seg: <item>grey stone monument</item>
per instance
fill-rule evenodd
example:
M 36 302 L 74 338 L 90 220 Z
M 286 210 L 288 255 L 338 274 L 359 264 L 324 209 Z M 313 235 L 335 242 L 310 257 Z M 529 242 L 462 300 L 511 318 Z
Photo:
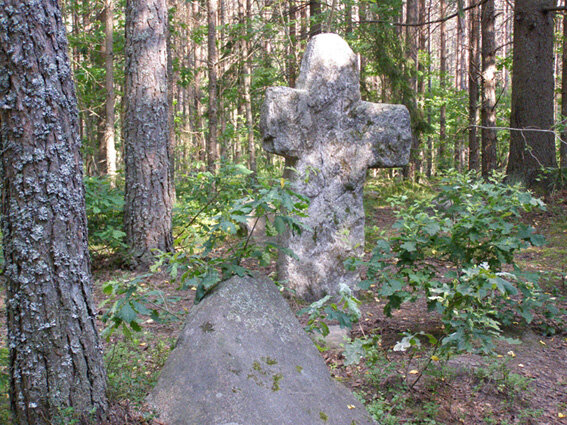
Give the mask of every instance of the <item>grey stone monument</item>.
M 218 289 L 193 308 L 175 348 L 168 358 L 157 384 L 147 400 L 158 411 L 161 424 L 174 425 L 374 425 L 365 409 L 347 388 L 333 379 L 318 351 L 273 283 L 266 278 L 234 277 L 218 285 Z
M 310 199 L 309 216 L 303 221 L 312 230 L 293 235 L 289 234 L 283 236 L 281 244 L 295 253 L 299 259 L 281 255 L 278 261 L 278 278 L 296 291 L 297 295 L 311 301 L 320 298 L 327 293 L 336 294 L 342 282 L 352 287 L 358 280 L 357 273 L 345 270 L 343 263 L 346 258 L 362 255 L 364 240 L 363 186 L 368 168 L 405 166 L 408 162 L 411 140 L 410 116 L 405 106 L 370 103 L 361 100 L 357 58 L 346 42 L 337 34 L 319 34 L 311 40 L 304 55 L 296 88 L 272 87 L 267 90 L 260 121 L 264 149 L 285 157 L 287 167 L 284 176 L 289 179 L 295 191 Z

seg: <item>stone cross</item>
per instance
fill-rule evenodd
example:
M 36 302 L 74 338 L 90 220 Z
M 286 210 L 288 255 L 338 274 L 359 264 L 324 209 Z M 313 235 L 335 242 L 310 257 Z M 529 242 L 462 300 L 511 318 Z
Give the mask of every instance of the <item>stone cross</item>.
M 302 220 L 311 229 L 300 234 L 285 234 L 281 244 L 295 253 L 298 259 L 281 255 L 278 261 L 278 279 L 306 300 L 315 300 L 326 294 L 336 294 L 343 283 L 351 287 L 359 281 L 358 273 L 344 269 L 343 263 L 346 259 L 363 253 L 364 233 L 363 186 L 368 168 L 404 166 L 408 163 L 411 137 L 410 116 L 405 106 L 380 104 L 361 101 L 357 58 L 346 42 L 337 34 L 321 34 L 312 38 L 307 47 L 302 62 L 296 89 L 284 87 L 272 87 L 267 89 L 260 122 L 264 150 L 286 157 L 286 171 L 283 175 L 288 178 L 294 190 L 310 199 L 309 216 Z

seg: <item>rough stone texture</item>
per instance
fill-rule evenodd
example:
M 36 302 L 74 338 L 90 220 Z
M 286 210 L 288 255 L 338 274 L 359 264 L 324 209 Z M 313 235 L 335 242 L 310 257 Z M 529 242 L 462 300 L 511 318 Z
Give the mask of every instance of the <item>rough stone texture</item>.
M 167 361 L 156 387 L 150 395 L 149 401 L 160 413 L 160 420 L 171 425 L 311 425 L 368 425 L 374 423 L 348 390 L 332 379 L 320 355 L 275 286 L 267 279 L 234 277 L 221 284 L 217 290 L 192 309 L 176 347 Z
M 295 253 L 299 259 L 281 255 L 278 266 L 278 277 L 305 299 L 312 300 L 320 298 L 326 293 L 337 293 L 341 281 L 352 287 L 358 280 L 358 274 L 344 270 L 343 260 L 362 253 L 364 241 L 363 185 L 368 168 L 404 166 L 408 163 L 411 140 L 410 116 L 405 106 L 378 104 L 361 101 L 358 70 L 356 57 L 346 42 L 336 34 L 321 34 L 314 37 L 308 45 L 302 63 L 296 89 L 284 87 L 272 87 L 267 90 L 260 121 L 264 150 L 285 156 L 288 169 L 285 174 L 295 191 L 308 197 L 311 203 L 304 223 L 312 229 L 299 235 L 285 235 L 281 243 Z

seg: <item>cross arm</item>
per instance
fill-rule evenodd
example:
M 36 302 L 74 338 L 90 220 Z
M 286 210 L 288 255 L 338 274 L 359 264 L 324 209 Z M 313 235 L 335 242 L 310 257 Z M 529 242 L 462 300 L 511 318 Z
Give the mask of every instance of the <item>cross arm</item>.
M 379 104 L 361 101 L 355 108 L 355 127 L 360 134 L 364 144 L 370 145 L 372 153 L 369 163 L 369 168 L 387 168 L 404 166 L 408 164 L 411 144 L 411 131 L 410 116 L 406 107 L 402 105 Z
M 266 151 L 278 154 L 288 158 L 298 158 L 305 149 L 305 143 L 307 139 L 307 133 L 312 125 L 311 116 L 307 102 L 307 91 L 285 87 L 272 87 L 267 89 L 264 103 L 262 107 L 260 121 L 260 129 L 263 140 L 263 146 Z

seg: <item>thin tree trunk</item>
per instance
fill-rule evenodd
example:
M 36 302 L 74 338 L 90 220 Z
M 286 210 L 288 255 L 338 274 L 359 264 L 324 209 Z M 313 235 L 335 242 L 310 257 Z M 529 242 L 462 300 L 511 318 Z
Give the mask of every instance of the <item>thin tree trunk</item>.
M 426 8 L 426 4 L 425 0 L 419 0 L 419 21 L 421 25 L 419 29 L 419 50 L 423 56 L 427 50 L 427 28 L 425 24 L 427 21 Z M 426 92 L 426 82 L 425 80 L 426 68 L 423 60 L 418 60 L 418 75 L 417 86 L 418 96 L 423 105 L 425 104 Z M 422 142 L 420 147 L 418 146 L 422 160 L 425 158 L 425 149 Z M 423 171 L 423 164 L 421 161 L 416 167 L 416 172 L 420 172 Z M 424 106 L 424 110 L 421 111 L 422 114 L 429 114 L 429 108 Z M 425 120 L 425 117 L 421 118 Z
M 171 223 L 172 218 L 173 192 L 170 168 L 170 128 L 168 85 L 168 65 L 167 42 L 168 33 L 167 4 L 166 0 L 128 0 L 126 6 L 126 83 L 124 132 L 125 146 L 125 229 L 132 259 L 133 265 L 148 266 L 154 259 L 154 250 L 171 251 L 173 247 Z
M 417 102 L 417 78 L 418 56 L 418 42 L 419 28 L 414 26 L 407 26 L 406 31 L 407 65 L 408 67 L 409 83 L 411 90 L 411 99 L 405 99 L 405 102 L 412 114 L 415 122 L 418 111 Z M 403 168 L 403 172 L 404 178 L 414 179 L 415 173 L 419 166 L 419 135 L 415 128 L 412 130 L 412 139 L 410 157 L 410 163 Z M 418 0 L 408 0 L 406 4 L 406 23 L 411 24 L 417 24 L 419 12 Z
M 289 41 L 288 62 L 287 66 L 288 72 L 288 82 L 290 87 L 295 87 L 297 62 L 296 56 L 297 54 L 297 8 L 295 0 L 289 0 L 289 6 L 288 10 L 289 16 L 289 21 L 288 25 L 289 29 Z
M 480 66 L 480 54 L 479 13 L 478 8 L 472 8 L 470 14 L 470 28 L 469 51 L 469 144 L 469 170 L 480 171 L 479 150 L 479 143 L 477 131 L 478 115 L 479 84 Z M 472 6 L 476 0 L 469 0 L 469 6 Z
M 464 44 L 465 35 L 465 21 L 463 0 L 459 0 L 457 1 L 459 13 L 457 17 L 457 38 L 455 50 L 456 54 L 455 55 L 455 87 L 456 91 L 463 91 L 466 85 L 464 81 L 464 72 L 466 65 L 464 60 L 465 54 L 462 48 Z M 455 135 L 454 154 L 454 168 L 460 171 L 464 168 L 464 135 L 460 133 Z
M 352 34 L 353 30 L 353 22 L 352 18 L 353 8 L 352 9 L 353 4 L 350 2 L 346 2 L 345 6 L 345 14 L 346 34 L 348 35 Z
M 218 124 L 217 71 L 218 58 L 216 46 L 216 28 L 217 0 L 207 0 L 208 47 L 208 56 L 207 63 L 209 78 L 208 89 L 209 87 L 208 114 L 209 121 L 208 126 L 207 149 L 207 168 L 211 173 L 216 173 L 216 162 L 218 158 Z
M 312 37 L 322 32 L 321 21 L 321 4 L 320 0 L 309 0 L 310 24 L 310 36 Z
M 105 62 L 105 89 L 106 93 L 105 102 L 105 120 L 103 142 L 103 146 L 105 157 L 105 172 L 109 178 L 110 182 L 114 186 L 116 177 L 117 167 L 117 158 L 115 144 L 115 131 L 114 127 L 115 119 L 115 101 L 114 96 L 113 43 L 114 21 L 113 17 L 114 11 L 114 0 L 105 0 L 105 9 L 104 13 L 105 23 L 105 40 L 103 54 Z
M 509 18 L 511 2 L 507 1 L 504 1 L 504 17 L 503 15 L 504 23 L 503 27 L 504 32 L 503 39 L 503 57 L 508 59 L 510 52 L 510 36 L 511 30 L 509 21 L 513 21 L 514 20 Z M 510 73 L 507 67 L 505 65 L 502 70 L 503 94 L 509 94 L 510 78 Z
M 257 170 L 255 145 L 254 134 L 254 126 L 252 109 L 251 88 L 251 70 L 249 58 L 250 43 L 247 38 L 245 43 L 246 53 L 246 59 L 243 65 L 244 98 L 246 115 L 247 137 L 248 161 L 248 166 L 251 171 L 256 172 Z M 247 36 L 251 32 L 250 28 L 252 15 L 252 4 L 251 0 L 246 0 L 246 22 Z
M 106 378 L 93 301 L 88 246 L 77 103 L 68 53 L 68 45 L 58 3 L 46 0 L 23 4 L 20 0 L 0 0 L 0 68 L 5 75 L 0 86 L 0 129 L 2 184 L 2 225 L 7 301 L 8 346 L 10 351 L 10 399 L 15 422 L 20 425 L 47 425 L 55 423 L 62 410 L 71 409 L 76 419 L 102 421 L 107 408 L 106 391 Z
M 562 74 L 561 97 L 561 112 L 562 128 L 559 152 L 560 152 L 560 168 L 567 168 L 567 95 L 567 15 L 563 15 L 563 37 L 562 44 L 563 48 L 562 57 Z
M 439 169 L 442 170 L 446 168 L 446 106 L 443 102 L 440 108 L 440 115 L 439 124 L 440 128 L 439 135 L 439 146 L 438 153 Z M 447 62 L 446 35 L 446 26 L 444 21 L 440 25 L 440 87 L 442 92 L 444 92 L 446 85 Z M 445 16 L 446 4 L 445 0 L 440 0 L 440 16 Z
M 203 107 L 201 85 L 202 78 L 201 65 L 203 62 L 204 50 L 200 44 L 193 40 L 191 41 L 192 49 L 192 62 L 195 72 L 192 87 L 193 100 L 192 105 L 192 116 L 194 121 L 195 141 L 199 165 L 199 169 L 204 169 L 207 161 L 206 138 L 204 134 L 203 114 Z M 192 15 L 194 22 L 192 29 L 195 30 L 200 26 L 200 20 L 201 16 L 200 9 L 200 4 L 198 0 L 192 1 Z
M 217 84 L 218 96 L 218 103 L 220 111 L 218 114 L 218 124 L 220 135 L 218 142 L 219 157 L 221 161 L 226 160 L 228 139 L 227 141 L 223 136 L 226 131 L 227 118 L 226 109 L 226 103 L 224 94 L 225 86 L 224 78 L 226 70 L 226 60 L 217 66 L 217 71 L 219 75 L 218 81 L 221 83 Z M 225 0 L 218 0 L 219 10 L 218 19 L 219 23 L 218 24 L 221 29 L 219 37 L 221 44 L 225 42 L 226 8 Z
M 308 36 L 308 25 L 309 21 L 308 16 L 308 8 L 304 6 L 304 7 L 301 8 L 301 22 L 300 35 L 300 39 L 304 42 L 307 40 Z
M 481 7 L 482 54 L 482 98 L 481 117 L 482 127 L 481 136 L 482 158 L 482 175 L 486 178 L 497 168 L 497 133 L 495 129 L 496 123 L 496 53 L 495 30 L 495 13 L 494 0 L 486 0 Z

